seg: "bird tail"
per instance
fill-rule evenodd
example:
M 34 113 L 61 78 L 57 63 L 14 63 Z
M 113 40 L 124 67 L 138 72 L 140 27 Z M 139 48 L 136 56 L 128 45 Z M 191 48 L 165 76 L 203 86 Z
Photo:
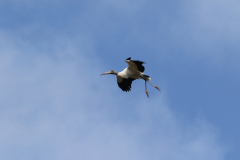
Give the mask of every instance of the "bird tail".
M 144 75 L 143 73 L 143 79 L 147 81 L 150 81 L 151 79 L 148 75 Z

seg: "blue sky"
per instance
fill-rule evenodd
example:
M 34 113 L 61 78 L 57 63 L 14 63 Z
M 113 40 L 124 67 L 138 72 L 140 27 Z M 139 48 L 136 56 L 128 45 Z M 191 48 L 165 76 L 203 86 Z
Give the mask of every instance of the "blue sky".
M 120 1 L 104 0 L 100 1 L 52 0 L 32 1 L 0 0 L 0 99 L 0 159 L 9 160 L 22 159 L 27 160 L 49 159 L 53 160 L 70 159 L 98 160 L 115 159 L 144 160 L 148 159 L 175 160 L 232 160 L 239 159 L 240 155 L 238 148 L 240 147 L 239 110 L 240 103 L 239 94 L 240 88 L 239 84 L 240 76 L 239 67 L 240 53 L 239 8 L 240 2 L 236 0 L 169 1 L 145 0 Z M 153 83 L 158 85 L 163 91 L 159 92 L 149 85 L 150 99 L 144 93 L 144 81 L 139 80 L 132 83 L 132 92 L 123 92 L 118 88 L 115 76 L 98 76 L 102 73 L 113 69 L 119 72 L 128 66 L 124 61 L 128 57 L 146 62 L 146 68 L 145 73 L 151 77 Z

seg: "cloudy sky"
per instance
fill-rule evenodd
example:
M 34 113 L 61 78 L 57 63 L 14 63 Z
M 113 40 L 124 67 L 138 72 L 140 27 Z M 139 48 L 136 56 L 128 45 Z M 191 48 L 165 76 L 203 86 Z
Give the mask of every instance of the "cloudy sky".
M 240 132 L 239 125 L 240 101 L 239 97 L 240 87 L 240 62 L 240 29 L 240 13 L 239 9 L 240 1 L 236 0 L 204 0 L 198 1 L 182 0 L 178 1 L 150 0 L 88 0 L 21 0 L 0 0 L 0 135 L 0 159 L 9 160 L 64 160 L 68 159 L 75 160 L 171 160 L 235 160 L 240 158 Z M 102 73 L 113 69 L 119 72 L 128 66 L 124 61 L 128 56 L 133 59 L 145 61 L 145 73 L 151 77 L 153 83 L 158 85 L 162 91 L 158 91 L 149 85 L 150 99 L 144 93 L 144 81 L 138 80 L 133 83 L 131 92 L 127 93 L 118 88 L 115 76 L 98 76 Z

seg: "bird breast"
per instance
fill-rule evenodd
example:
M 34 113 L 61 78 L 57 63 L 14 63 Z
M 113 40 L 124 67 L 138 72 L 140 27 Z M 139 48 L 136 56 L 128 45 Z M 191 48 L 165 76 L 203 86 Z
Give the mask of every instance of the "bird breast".
M 128 78 L 127 69 L 126 67 L 125 69 L 117 74 L 117 76 L 124 78 Z

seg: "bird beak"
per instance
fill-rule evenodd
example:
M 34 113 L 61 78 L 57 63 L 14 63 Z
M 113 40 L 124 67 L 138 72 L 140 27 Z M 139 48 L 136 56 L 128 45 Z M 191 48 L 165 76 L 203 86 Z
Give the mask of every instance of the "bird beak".
M 112 74 L 112 72 L 111 71 L 107 71 L 109 72 L 102 73 L 100 76 L 108 74 Z

